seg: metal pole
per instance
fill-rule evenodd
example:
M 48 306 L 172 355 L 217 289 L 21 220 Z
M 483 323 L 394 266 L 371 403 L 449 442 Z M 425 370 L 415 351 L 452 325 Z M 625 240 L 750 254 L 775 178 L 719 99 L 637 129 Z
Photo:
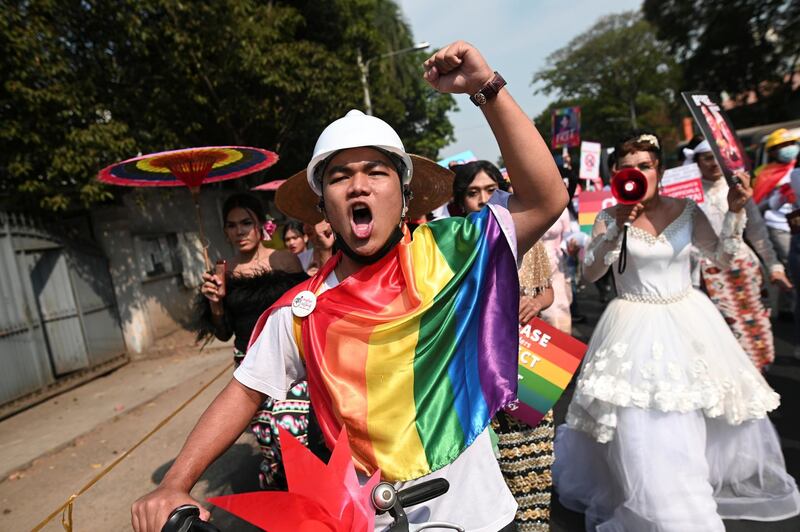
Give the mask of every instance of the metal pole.
M 364 62 L 360 49 L 357 49 L 357 62 L 360 70 L 362 87 L 363 87 L 365 112 L 368 115 L 373 115 L 372 107 L 368 83 L 368 75 L 369 61 Z
M 362 84 L 364 95 L 364 101 L 365 113 L 370 116 L 373 115 L 368 79 L 370 63 L 374 60 L 377 60 L 409 52 L 422 50 L 427 48 L 431 45 L 426 41 L 414 45 L 410 47 L 376 56 L 365 61 L 364 60 L 360 49 L 357 49 L 357 63 L 360 71 Z

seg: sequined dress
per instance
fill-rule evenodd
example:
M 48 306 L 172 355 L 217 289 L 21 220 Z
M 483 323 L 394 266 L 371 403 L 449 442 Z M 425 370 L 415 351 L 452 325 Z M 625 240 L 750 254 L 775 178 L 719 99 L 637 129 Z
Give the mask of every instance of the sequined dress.
M 518 506 L 515 521 L 518 532 L 545 532 L 550 530 L 550 507 L 552 487 L 551 467 L 554 459 L 553 450 L 554 428 L 552 411 L 547 414 L 536 427 L 531 427 L 502 411 L 497 414 L 492 422 L 492 428 L 498 436 L 499 466 L 507 485 L 517 501 Z M 551 264 L 545 244 L 540 241 L 524 255 L 519 274 L 521 295 L 535 297 L 551 285 Z
M 619 297 L 609 304 L 593 333 L 567 414 L 567 423 L 557 430 L 553 476 L 560 500 L 567 508 L 586 513 L 586 530 L 611 531 L 725 531 L 721 518 L 767 520 L 785 519 L 800 512 L 800 499 L 795 482 L 786 471 L 777 434 L 766 416 L 779 405 L 779 399 L 750 361 L 709 299 L 691 286 L 690 257 L 692 244 L 724 268 L 740 247 L 745 215 L 728 214 L 718 237 L 694 202 L 688 201 L 680 215 L 657 237 L 631 226 L 627 241 L 628 265 L 623 275 L 616 272 L 622 238 L 613 219 L 605 210 L 598 216 L 585 262 L 585 272 L 599 277 L 612 265 Z

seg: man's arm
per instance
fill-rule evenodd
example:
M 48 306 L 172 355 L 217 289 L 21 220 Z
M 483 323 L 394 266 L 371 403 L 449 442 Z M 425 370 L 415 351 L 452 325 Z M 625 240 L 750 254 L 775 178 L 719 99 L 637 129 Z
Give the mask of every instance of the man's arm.
M 159 532 L 172 510 L 183 504 L 192 504 L 201 508 L 201 519 L 208 519 L 209 512 L 188 495 L 191 489 L 209 465 L 232 445 L 243 432 L 264 399 L 263 394 L 247 388 L 233 378 L 206 410 L 197 423 L 174 462 L 157 489 L 141 498 L 134 503 L 131 510 L 133 527 L 136 532 Z
M 497 141 L 514 187 L 514 194 L 509 201 L 509 208 L 514 221 L 517 235 L 519 256 L 523 255 L 557 219 L 568 203 L 568 193 L 548 148 L 532 122 L 513 99 L 507 89 L 501 89 L 497 96 L 481 107 Z M 494 73 L 476 48 L 462 41 L 458 41 L 440 50 L 425 62 L 425 79 L 439 92 L 474 94 L 493 78 Z
M 270 267 L 274 270 L 281 270 L 290 273 L 298 273 L 303 271 L 302 265 L 297 255 L 287 250 L 283 249 L 274 251 L 269 257 L 269 261 Z

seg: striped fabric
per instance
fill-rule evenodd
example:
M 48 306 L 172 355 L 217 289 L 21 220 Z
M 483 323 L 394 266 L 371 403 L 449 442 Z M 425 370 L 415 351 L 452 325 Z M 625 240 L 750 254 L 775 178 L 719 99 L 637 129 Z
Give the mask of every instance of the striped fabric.
M 330 260 L 315 277 L 286 295 L 276 306 L 286 305 L 302 289 L 318 294 L 316 309 L 305 319 L 296 318 L 299 331 L 298 346 L 306 363 L 310 393 L 325 439 L 330 446 L 344 426 L 348 430 L 355 466 L 369 474 L 380 468 L 382 478 L 393 481 L 415 479 L 449 464 L 462 453 L 487 426 L 494 413 L 515 399 L 517 378 L 519 285 L 514 255 L 499 220 L 509 213 L 491 206 L 466 218 L 449 218 L 420 226 L 384 258 L 359 270 L 332 289 L 319 293 L 323 281 L 334 269 L 341 255 Z M 261 319 L 254 338 L 264 324 Z
M 553 407 L 569 383 L 580 364 L 586 349 L 585 344 L 551 326 L 539 318 L 535 318 L 531 323 L 520 329 L 519 338 L 519 377 L 518 402 L 509 411 L 512 415 L 534 428 L 548 411 Z

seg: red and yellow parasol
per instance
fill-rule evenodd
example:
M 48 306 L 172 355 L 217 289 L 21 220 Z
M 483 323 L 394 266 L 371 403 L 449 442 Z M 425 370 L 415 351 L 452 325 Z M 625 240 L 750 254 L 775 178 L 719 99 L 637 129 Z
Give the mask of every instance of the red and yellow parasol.
M 199 196 L 201 185 L 214 182 L 238 178 L 268 168 L 277 162 L 279 156 L 273 152 L 259 148 L 232 146 L 190 148 L 161 152 L 137 157 L 110 165 L 99 172 L 98 179 L 103 182 L 116 185 L 140 187 L 158 187 L 187 186 L 192 194 L 203 251 L 206 268 L 211 269 L 200 209 Z

